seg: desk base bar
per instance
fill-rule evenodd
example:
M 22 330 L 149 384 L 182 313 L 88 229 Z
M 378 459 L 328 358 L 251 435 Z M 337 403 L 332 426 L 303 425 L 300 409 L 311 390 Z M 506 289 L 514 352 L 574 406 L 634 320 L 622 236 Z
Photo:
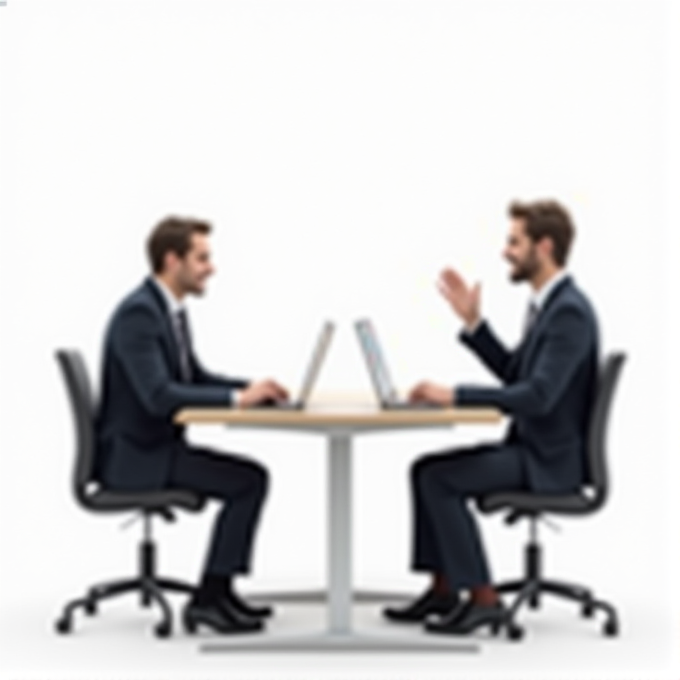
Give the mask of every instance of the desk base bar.
M 222 653 L 245 652 L 263 650 L 278 652 L 353 652 L 394 653 L 432 652 L 448 654 L 469 653 L 477 653 L 481 650 L 477 644 L 454 642 L 447 640 L 384 635 L 373 635 L 366 633 L 353 632 L 345 634 L 324 634 L 276 636 L 265 633 L 246 639 L 241 638 L 228 641 L 202 644 L 198 650 L 202 653 Z
M 289 591 L 280 591 L 256 593 L 244 593 L 243 595 L 247 601 L 255 603 L 309 604 L 324 603 L 328 601 L 328 592 L 324 589 L 317 590 Z M 365 590 L 355 590 L 351 595 L 352 603 L 374 603 L 378 604 L 408 602 L 419 596 L 417 592 L 412 593 Z

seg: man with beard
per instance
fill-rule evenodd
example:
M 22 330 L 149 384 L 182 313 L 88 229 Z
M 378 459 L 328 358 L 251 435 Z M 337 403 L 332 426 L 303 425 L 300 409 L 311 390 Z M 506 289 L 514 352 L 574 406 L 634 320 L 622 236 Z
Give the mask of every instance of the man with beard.
M 170 217 L 157 224 L 147 243 L 152 274 L 119 304 L 109 324 L 104 347 L 101 404 L 97 420 L 96 475 L 106 488 L 133 491 L 171 489 L 186 489 L 221 502 L 222 507 L 216 518 L 200 584 L 184 611 L 184 624 L 192 630 L 201 624 L 221 633 L 255 632 L 263 629 L 263 619 L 272 614 L 271 607 L 254 607 L 235 593 L 233 577 L 248 572 L 254 537 L 269 481 L 265 467 L 244 457 L 189 445 L 184 438 L 184 427 L 173 424 L 173 414 L 185 407 L 247 407 L 266 401 L 287 400 L 288 392 L 274 380 L 252 381 L 208 372 L 195 356 L 184 301 L 186 295 L 203 295 L 207 278 L 214 272 L 209 241 L 211 225 L 200 220 Z
M 522 340 L 514 350 L 507 350 L 480 314 L 480 284 L 469 287 L 459 273 L 449 268 L 440 273 L 439 290 L 464 325 L 460 338 L 502 382 L 500 387 L 446 386 L 423 381 L 410 392 L 410 399 L 460 407 L 495 407 L 512 417 L 511 425 L 504 441 L 428 454 L 416 461 L 411 470 L 414 523 L 413 570 L 432 573 L 432 582 L 424 594 L 403 608 L 387 608 L 383 613 L 390 621 L 423 622 L 429 632 L 465 635 L 483 626 L 497 627 L 504 621 L 504 609 L 492 582 L 476 522 L 468 507 L 468 499 L 492 492 L 530 490 L 543 494 L 566 493 L 579 489 L 585 481 L 588 417 L 596 383 L 599 356 L 597 320 L 590 303 L 564 269 L 575 231 L 569 213 L 556 201 L 539 201 L 531 203 L 514 203 L 509 206 L 510 228 L 503 257 L 512 265 L 510 277 L 514 283 L 527 281 L 533 289 Z

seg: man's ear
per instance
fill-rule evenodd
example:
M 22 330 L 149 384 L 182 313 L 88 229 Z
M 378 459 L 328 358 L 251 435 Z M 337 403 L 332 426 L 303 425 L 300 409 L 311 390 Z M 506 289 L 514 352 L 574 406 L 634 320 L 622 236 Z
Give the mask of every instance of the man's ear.
M 540 250 L 543 256 L 547 259 L 554 261 L 554 244 L 552 240 L 547 235 L 538 240 L 537 246 Z
M 165 253 L 163 261 L 163 271 L 166 272 L 174 271 L 177 267 L 179 259 L 176 253 L 172 251 L 169 251 Z

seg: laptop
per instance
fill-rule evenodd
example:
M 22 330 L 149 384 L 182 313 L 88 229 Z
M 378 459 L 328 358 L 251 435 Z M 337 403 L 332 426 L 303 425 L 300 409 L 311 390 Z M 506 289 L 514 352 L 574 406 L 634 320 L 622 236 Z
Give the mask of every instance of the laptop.
M 431 409 L 443 409 L 443 405 L 426 402 L 412 402 L 400 400 L 396 389 L 393 383 L 380 345 L 375 330 L 371 321 L 367 319 L 362 319 L 355 322 L 355 328 L 362 351 L 364 355 L 374 388 L 382 409 L 416 410 Z
M 285 401 L 267 400 L 251 406 L 248 408 L 264 408 L 276 410 L 301 410 L 305 408 L 314 385 L 319 373 L 335 330 L 335 324 L 330 321 L 326 321 L 323 325 L 317 340 L 311 359 L 304 377 L 298 398 L 293 401 Z

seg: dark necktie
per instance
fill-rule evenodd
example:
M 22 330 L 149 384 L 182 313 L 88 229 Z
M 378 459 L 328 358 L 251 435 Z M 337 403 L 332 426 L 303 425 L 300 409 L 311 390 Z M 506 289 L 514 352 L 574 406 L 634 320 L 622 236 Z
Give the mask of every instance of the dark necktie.
M 188 323 L 186 311 L 182 309 L 175 314 L 175 323 L 176 333 L 179 350 L 180 369 L 183 382 L 192 382 L 192 374 L 190 360 L 190 345 Z
M 537 305 L 533 302 L 531 302 L 527 311 L 524 328 L 523 338 L 526 338 L 529 334 L 531 330 L 534 325 L 539 312 Z

